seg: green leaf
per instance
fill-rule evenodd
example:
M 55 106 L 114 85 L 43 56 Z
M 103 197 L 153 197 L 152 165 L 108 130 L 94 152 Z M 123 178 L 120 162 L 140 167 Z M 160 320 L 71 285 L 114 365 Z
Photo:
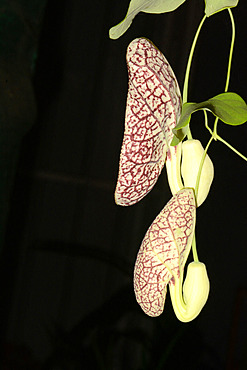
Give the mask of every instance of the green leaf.
M 196 103 L 185 103 L 184 105 L 183 103 L 181 115 L 178 123 L 175 128 L 175 130 L 178 130 L 183 128 L 190 124 L 191 114 L 199 108 L 197 108 L 198 104 Z
M 214 14 L 227 8 L 229 8 L 237 6 L 239 0 L 205 0 L 205 13 L 207 16 L 208 17 Z
M 208 109 L 223 122 L 230 125 L 239 125 L 245 123 L 247 120 L 247 106 L 245 102 L 238 94 L 234 93 L 223 93 L 212 98 L 205 102 Z
M 179 130 L 174 129 L 172 130 L 174 134 L 173 138 L 171 142 L 170 146 L 175 146 L 179 144 L 186 136 L 188 131 L 188 125 L 187 127 L 179 129 Z
M 190 124 L 191 114 L 198 110 L 205 109 L 210 111 L 223 122 L 230 125 L 239 125 L 245 123 L 247 120 L 247 106 L 245 102 L 238 94 L 234 93 L 227 92 L 218 95 L 206 101 L 199 103 L 185 103 L 182 108 L 180 119 L 173 131 L 176 136 L 180 139 L 182 133 L 178 131 L 185 128 Z M 178 145 L 173 143 L 172 145 Z
M 198 104 L 194 103 L 185 103 L 184 105 L 183 103 L 181 115 L 178 123 L 174 129 L 172 130 L 174 134 L 173 138 L 170 145 L 172 146 L 176 146 L 177 145 L 184 139 L 187 134 L 189 123 L 190 123 L 191 115 L 194 111 L 196 105 Z
M 110 29 L 109 34 L 110 39 L 116 39 L 123 35 L 130 26 L 134 18 L 139 12 L 152 13 L 161 13 L 170 12 L 174 10 L 180 6 L 186 0 L 131 0 L 129 6 L 126 16 L 122 22 L 115 26 Z

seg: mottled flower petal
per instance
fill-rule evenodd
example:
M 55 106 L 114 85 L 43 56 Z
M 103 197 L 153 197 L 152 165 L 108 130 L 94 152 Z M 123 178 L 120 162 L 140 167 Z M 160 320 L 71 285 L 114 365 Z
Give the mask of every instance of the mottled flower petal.
M 176 78 L 169 64 L 163 54 L 149 41 L 143 38 L 139 38 L 131 42 L 127 51 L 127 60 L 129 75 L 129 87 L 127 101 L 125 120 L 125 129 L 120 158 L 119 171 L 117 184 L 115 192 L 115 200 L 118 205 L 127 206 L 137 203 L 152 189 L 158 178 L 164 165 L 167 150 L 173 136 L 172 130 L 176 125 L 176 119 L 180 115 L 181 103 L 181 96 Z
M 148 230 L 144 238 L 137 256 L 134 273 L 134 288 L 137 301 L 145 313 L 150 316 L 159 316 L 163 311 L 166 295 L 167 283 L 174 284 L 173 276 L 180 277 L 183 271 L 190 250 L 195 227 L 196 211 L 196 207 L 194 193 L 193 189 L 185 188 L 174 195 L 156 218 Z

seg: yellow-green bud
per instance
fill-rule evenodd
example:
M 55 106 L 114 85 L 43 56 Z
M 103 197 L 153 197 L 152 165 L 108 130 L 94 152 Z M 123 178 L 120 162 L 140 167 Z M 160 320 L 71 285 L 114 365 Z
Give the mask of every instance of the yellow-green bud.
M 196 185 L 198 172 L 200 167 L 201 160 L 204 152 L 204 148 L 202 146 L 200 141 L 192 139 L 193 140 L 186 140 L 182 145 L 182 159 L 181 172 L 185 188 L 186 187 L 195 189 Z M 208 155 L 206 155 L 202 168 L 196 200 L 197 202 L 197 206 L 199 206 L 203 203 L 207 196 L 214 177 L 214 169 L 213 164 L 211 160 Z
M 209 290 L 210 286 L 208 277 L 205 265 L 200 262 L 193 262 L 188 265 L 186 278 L 182 290 L 182 279 L 175 279 L 175 284 L 173 285 L 170 284 L 170 293 L 174 311 L 178 319 L 183 322 L 187 322 L 191 321 L 198 316 L 206 302 L 209 294 Z

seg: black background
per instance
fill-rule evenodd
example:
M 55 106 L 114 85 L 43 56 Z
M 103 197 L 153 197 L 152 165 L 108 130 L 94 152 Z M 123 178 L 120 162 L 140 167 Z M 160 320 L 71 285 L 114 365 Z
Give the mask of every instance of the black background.
M 20 364 L 14 368 L 29 368 L 68 369 L 162 369 L 181 366 L 185 369 L 237 369 L 245 363 L 246 332 L 247 324 L 245 316 L 247 273 L 246 232 L 247 226 L 246 163 L 220 142 L 213 142 L 208 152 L 215 166 L 215 176 L 209 196 L 197 213 L 197 246 L 200 260 L 206 264 L 211 286 L 209 299 L 201 313 L 192 323 L 185 324 L 178 322 L 172 310 L 168 294 L 163 315 L 156 319 L 146 317 L 135 301 L 132 285 L 132 270 L 141 241 L 152 221 L 170 198 L 165 171 L 151 193 L 137 205 L 125 209 L 115 205 L 113 197 L 124 126 L 124 118 L 128 79 L 125 58 L 126 49 L 131 40 L 141 36 L 149 38 L 164 54 L 170 63 L 182 88 L 187 58 L 192 40 L 203 13 L 204 1 L 187 0 L 175 13 L 157 15 L 141 13 L 137 16 L 129 30 L 118 40 L 109 40 L 108 29 L 124 18 L 129 2 L 104 0 L 89 2 L 74 0 L 62 2 L 48 1 L 43 22 L 35 74 L 33 80 L 38 110 L 37 121 L 23 140 L 11 203 L 5 242 L 3 284 L 4 295 L 2 335 L 5 349 L 5 363 L 17 357 Z M 224 91 L 231 30 L 229 15 L 224 11 L 208 19 L 203 27 L 193 61 L 188 100 L 199 102 Z M 243 0 L 234 11 L 237 32 L 229 91 L 237 92 L 247 101 L 246 9 Z M 232 127 L 219 122 L 218 133 L 241 152 L 246 155 L 246 126 Z M 201 113 L 197 113 L 190 122 L 193 136 L 200 139 L 205 146 L 209 138 Z

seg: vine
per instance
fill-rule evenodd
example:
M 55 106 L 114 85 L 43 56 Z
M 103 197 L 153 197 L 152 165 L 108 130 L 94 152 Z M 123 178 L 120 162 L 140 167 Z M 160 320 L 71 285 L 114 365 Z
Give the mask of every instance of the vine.
M 221 142 L 247 162 L 246 157 L 226 141 L 217 133 L 218 121 L 234 126 L 241 125 L 247 121 L 247 104 L 237 93 L 228 92 L 230 80 L 235 38 L 235 22 L 231 8 L 237 6 L 239 0 L 205 0 L 205 13 L 198 26 L 190 49 L 185 73 L 182 98 L 174 72 L 162 53 L 147 39 L 141 38 L 133 40 L 128 47 L 127 56 L 129 75 L 129 87 L 126 111 L 125 131 L 120 159 L 118 180 L 115 192 L 115 200 L 117 204 L 126 206 L 137 203 L 152 189 L 165 163 L 172 197 L 153 222 L 144 237 L 136 260 L 134 274 L 134 287 L 137 301 L 145 313 L 151 316 L 159 316 L 163 310 L 167 285 L 169 284 L 171 298 L 175 314 L 183 322 L 191 321 L 198 315 L 207 300 L 209 292 L 209 281 L 205 265 L 198 258 L 195 233 L 195 218 L 196 210 L 207 198 L 214 176 L 214 166 L 208 155 L 209 148 L 213 140 Z M 189 81 L 194 54 L 201 30 L 207 18 L 222 10 L 227 10 L 231 23 L 231 39 L 224 92 L 202 102 L 197 103 L 188 101 Z M 186 0 L 131 0 L 125 19 L 110 29 L 110 37 L 115 39 L 121 36 L 130 26 L 135 16 L 141 11 L 148 13 L 163 13 L 173 11 L 183 4 Z M 203 111 L 205 128 L 210 134 L 210 138 L 204 150 L 199 140 L 193 139 L 190 126 L 191 115 L 199 110 Z M 191 249 L 194 261 L 188 265 L 186 278 L 183 284 L 184 267 Z M 215 115 L 213 129 L 209 128 L 208 113 Z

